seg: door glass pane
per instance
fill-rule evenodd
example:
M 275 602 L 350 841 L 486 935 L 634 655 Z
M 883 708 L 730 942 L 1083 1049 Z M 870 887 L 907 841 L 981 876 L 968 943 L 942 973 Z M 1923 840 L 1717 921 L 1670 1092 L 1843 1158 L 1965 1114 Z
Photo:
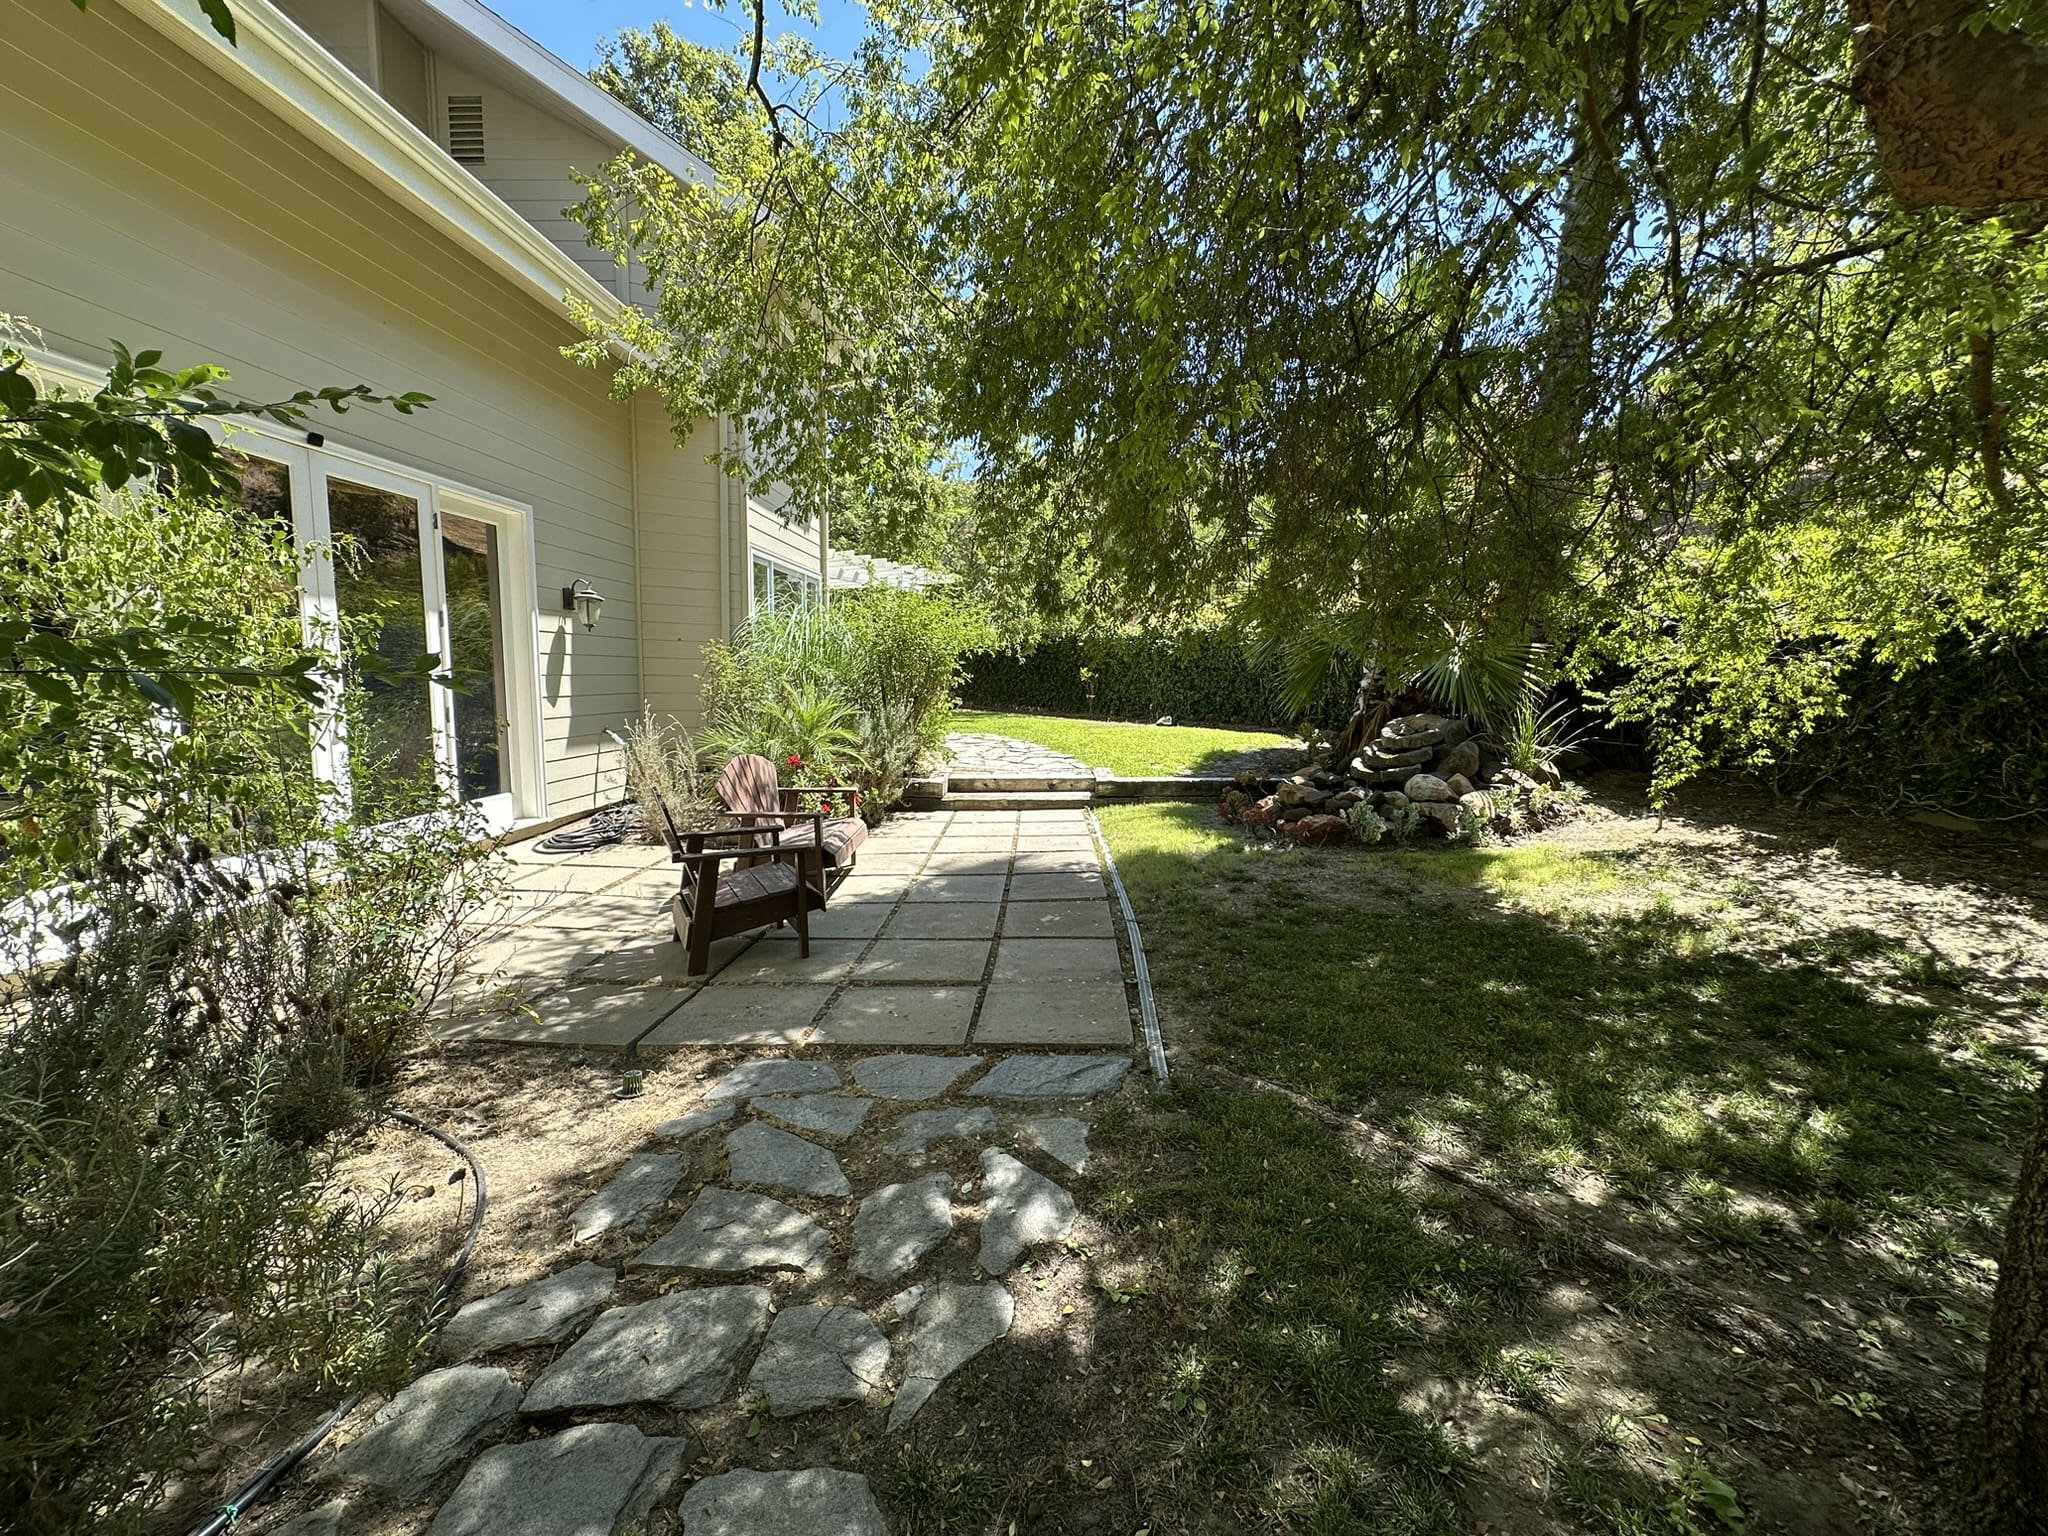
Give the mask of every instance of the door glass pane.
M 288 565 L 285 553 L 296 549 L 290 465 L 225 449 L 222 457 L 239 472 L 242 511 L 249 529 L 268 537 L 279 559 L 244 570 L 239 579 L 241 594 L 251 611 L 268 611 L 304 635 L 301 592 L 295 557 Z M 271 743 L 277 765 L 295 776 L 313 768 L 313 744 L 318 721 L 310 704 L 296 711 L 292 725 L 281 725 Z
M 442 549 L 450 647 L 449 665 L 456 688 L 453 694 L 457 775 L 461 798 L 467 801 L 503 792 L 505 755 L 503 606 L 500 595 L 497 530 L 492 524 L 444 511 L 442 515 Z
M 427 653 L 418 501 L 410 496 L 330 477 L 327 492 L 337 602 L 344 652 L 358 691 L 347 719 L 350 774 L 356 812 L 362 820 L 380 820 L 419 809 L 431 792 L 435 754 L 430 688 L 427 678 L 402 676 Z

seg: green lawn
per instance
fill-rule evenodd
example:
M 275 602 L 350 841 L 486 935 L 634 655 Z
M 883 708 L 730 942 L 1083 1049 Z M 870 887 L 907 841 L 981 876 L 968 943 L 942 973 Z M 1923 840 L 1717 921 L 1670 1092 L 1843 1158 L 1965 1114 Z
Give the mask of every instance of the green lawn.
M 1296 738 L 1272 732 L 1205 727 L 1164 726 L 1063 717 L 956 710 L 954 730 L 995 734 L 1032 742 L 1125 777 L 1146 777 L 1212 772 L 1215 764 L 1253 750 L 1299 745 Z
M 1272 1081 L 1463 1167 L 1517 1199 L 1543 1199 L 1694 1278 L 1730 1285 L 1760 1313 L 1819 1324 L 1859 1360 L 1909 1373 L 1939 1350 L 1945 1387 L 1968 1382 L 2010 1172 L 2005 1151 L 2023 1142 L 2032 1071 L 2016 1053 L 1989 1049 L 1942 1003 L 1883 994 L 1868 981 L 1869 963 L 1909 982 L 1929 969 L 1859 928 L 1773 948 L 1756 940 L 1763 922 L 1697 872 L 1630 849 L 1513 848 L 1321 853 L 1253 845 L 1198 805 L 1099 807 L 1098 815 L 1137 910 L 1167 1026 L 1201 1042 L 1170 1093 L 1123 1130 L 1116 1207 L 1132 1240 L 1155 1244 L 1154 1298 L 1178 1338 L 1145 1390 L 1184 1497 L 1234 1511 L 1243 1528 L 1328 1533 L 1472 1531 L 1482 1469 L 1520 1516 L 1631 1536 L 1723 1529 L 1712 1509 L 1723 1479 L 1781 1490 L 1817 1473 L 1788 1440 L 1863 1442 L 1865 1423 L 1829 1396 L 1856 1383 L 1832 1380 L 1804 1406 L 1802 1377 L 1671 1318 L 1656 1278 L 1624 1285 L 1576 1271 L 1570 1243 L 1549 1251 L 1493 1224 L 1449 1220 L 1467 1201 L 1366 1156 L 1280 1098 L 1245 1090 L 1204 1065 Z M 1597 1298 L 1642 1387 L 1666 1412 L 1657 1424 L 1567 1402 L 1574 1369 L 1625 1377 L 1612 1355 L 1580 1361 L 1581 1334 L 1547 1324 L 1537 1301 L 1554 1269 Z M 1523 1464 L 1480 1466 L 1401 1390 L 1419 1377 L 1443 1381 L 1466 1430 L 1488 1412 L 1522 1420 Z M 1769 1417 L 1798 1431 L 1666 1439 L 1674 1423 L 1703 1424 L 1718 1393 L 1769 1394 Z M 1865 1296 L 1897 1297 L 1883 1325 L 1849 1329 Z M 1904 1402 L 1925 1387 L 1880 1377 L 1877 1398 Z M 1781 1504 L 1771 1528 L 1820 1528 Z M 1472 1431 L 1514 1445 L 1513 1424 Z

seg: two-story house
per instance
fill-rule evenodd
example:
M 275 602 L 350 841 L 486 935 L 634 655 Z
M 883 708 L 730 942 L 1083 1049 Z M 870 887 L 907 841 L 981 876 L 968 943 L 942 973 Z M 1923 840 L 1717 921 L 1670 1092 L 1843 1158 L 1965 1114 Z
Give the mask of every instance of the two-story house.
M 642 703 L 695 722 L 700 648 L 760 606 L 816 599 L 826 579 L 819 529 L 787 525 L 707 461 L 733 423 L 701 420 L 680 443 L 658 398 L 612 399 L 605 374 L 567 361 L 572 300 L 611 310 L 636 299 L 633 274 L 591 247 L 565 210 L 581 196 L 574 179 L 628 149 L 684 178 L 708 175 L 700 161 L 474 0 L 231 0 L 239 40 L 226 44 L 188 0 L 0 0 L 0 309 L 40 328 L 50 369 L 86 378 L 109 357 L 109 339 L 162 350 L 169 364 L 221 363 L 240 397 L 258 401 L 329 383 L 428 393 L 435 403 L 412 417 L 370 408 L 314 420 L 310 434 L 253 424 L 232 441 L 251 460 L 247 495 L 290 517 L 305 548 L 308 621 L 349 613 L 362 578 L 317 555 L 348 534 L 375 562 L 379 593 L 420 593 L 412 642 L 491 682 L 464 695 L 434 688 L 398 725 L 501 825 L 539 823 L 619 797 L 619 752 L 607 734 Z M 594 628 L 577 615 L 575 590 L 603 597 Z

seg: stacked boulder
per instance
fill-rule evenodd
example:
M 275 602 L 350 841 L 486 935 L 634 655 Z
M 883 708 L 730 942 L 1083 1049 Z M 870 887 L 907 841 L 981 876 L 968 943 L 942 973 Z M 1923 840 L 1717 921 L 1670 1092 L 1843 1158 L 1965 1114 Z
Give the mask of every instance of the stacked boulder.
M 1461 717 L 1418 713 L 1387 722 L 1380 735 L 1347 765 L 1347 778 L 1370 792 L 1375 809 L 1385 814 L 1412 806 L 1419 815 L 1448 833 L 1457 830 L 1461 812 L 1485 818 L 1491 815 L 1492 798 L 1480 792 L 1498 770 L 1499 758 L 1474 739 L 1469 722 Z
M 1386 819 L 1411 808 L 1421 821 L 1448 834 L 1458 832 L 1461 815 L 1488 822 L 1496 813 L 1496 800 L 1484 790 L 1501 775 L 1502 788 L 1521 776 L 1502 770 L 1497 752 L 1474 735 L 1469 721 L 1461 717 L 1417 713 L 1387 722 L 1380 734 L 1346 765 L 1311 766 L 1278 781 L 1241 779 L 1237 788 L 1227 792 L 1220 808 L 1226 818 L 1310 844 L 1339 843 L 1351 837 L 1350 811 L 1364 803 Z

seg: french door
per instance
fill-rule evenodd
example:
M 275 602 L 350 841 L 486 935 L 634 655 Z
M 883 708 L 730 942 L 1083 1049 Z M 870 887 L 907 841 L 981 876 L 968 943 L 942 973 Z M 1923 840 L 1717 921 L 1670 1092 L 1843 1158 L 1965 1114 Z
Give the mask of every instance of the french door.
M 481 809 L 489 821 L 507 823 L 515 815 L 509 730 L 506 530 L 479 508 L 449 504 L 434 482 L 321 449 L 237 435 L 232 447 L 244 465 L 244 501 L 253 511 L 290 521 L 301 558 L 301 609 L 307 637 L 357 683 L 346 715 L 331 712 L 315 725 L 315 770 L 346 797 L 351 814 L 361 820 L 383 820 L 417 807 L 417 791 L 427 783 Z

